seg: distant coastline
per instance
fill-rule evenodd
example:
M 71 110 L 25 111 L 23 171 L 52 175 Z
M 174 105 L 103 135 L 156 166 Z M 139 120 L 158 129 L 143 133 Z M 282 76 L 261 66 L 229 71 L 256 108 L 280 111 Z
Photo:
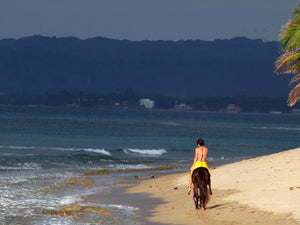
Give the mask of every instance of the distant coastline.
M 300 105 L 299 103 L 292 107 L 288 107 L 286 104 L 286 98 L 282 97 L 275 98 L 273 97 L 249 97 L 245 96 L 227 97 L 190 98 L 185 97 L 165 96 L 146 96 L 153 101 L 153 107 L 149 108 L 139 104 L 139 100 L 144 97 L 135 95 L 129 96 L 122 94 L 108 94 L 110 95 L 96 94 L 91 95 L 89 94 L 79 96 L 67 92 L 63 94 L 59 93 L 51 94 L 47 94 L 39 96 L 14 96 L 0 95 L 0 107 L 10 108 L 21 107 L 63 108 L 76 109 L 88 109 L 111 110 L 128 110 L 151 111 L 163 111 L 186 112 L 218 113 L 237 114 L 262 114 L 285 115 L 296 115 L 300 114 Z M 175 106 L 179 103 L 188 106 L 188 108 L 179 108 Z M 68 95 L 67 97 L 62 95 Z
M 131 107 L 121 106 L 119 107 L 106 105 L 86 106 L 80 107 L 82 106 L 76 106 L 67 104 L 65 105 L 61 105 L 27 104 L 4 104 L 0 102 L 0 112 L 2 108 L 7 109 L 12 108 L 10 109 L 23 108 L 54 108 L 82 110 L 88 109 L 95 110 L 114 110 L 131 111 L 135 111 L 156 112 L 154 111 L 161 112 L 175 112 L 198 113 L 211 113 L 234 114 L 265 114 L 282 116 L 291 115 L 300 115 L 300 112 L 298 108 L 294 107 L 287 110 L 281 111 L 264 110 L 252 111 L 241 111 L 235 112 L 227 111 L 226 109 L 222 108 L 215 110 L 188 109 L 163 108 L 157 108 L 147 109 L 140 107 Z

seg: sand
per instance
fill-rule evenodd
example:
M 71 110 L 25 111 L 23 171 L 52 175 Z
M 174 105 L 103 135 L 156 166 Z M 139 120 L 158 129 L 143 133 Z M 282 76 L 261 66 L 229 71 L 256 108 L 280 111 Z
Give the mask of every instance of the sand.
M 126 191 L 131 194 L 146 194 L 153 198 L 162 200 L 147 219 L 152 222 L 162 224 L 194 224 L 227 225 L 273 224 L 283 225 L 292 224 L 300 224 L 300 148 L 270 155 L 254 158 L 235 163 L 230 164 L 211 169 L 211 175 L 213 193 L 207 205 L 207 210 L 195 210 L 194 204 L 191 195 L 187 195 L 188 177 L 190 173 L 186 173 L 167 175 L 142 181 Z

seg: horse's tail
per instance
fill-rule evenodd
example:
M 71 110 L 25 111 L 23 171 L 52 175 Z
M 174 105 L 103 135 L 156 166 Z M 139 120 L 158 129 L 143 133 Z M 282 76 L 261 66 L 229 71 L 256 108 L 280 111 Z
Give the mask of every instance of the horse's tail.
M 200 198 L 205 200 L 205 202 L 206 204 L 209 200 L 208 188 L 207 187 L 209 180 L 209 175 L 210 177 L 208 170 L 206 168 L 202 168 L 201 173 L 200 173 L 202 177 L 201 178 L 202 182 L 199 182 L 200 196 Z

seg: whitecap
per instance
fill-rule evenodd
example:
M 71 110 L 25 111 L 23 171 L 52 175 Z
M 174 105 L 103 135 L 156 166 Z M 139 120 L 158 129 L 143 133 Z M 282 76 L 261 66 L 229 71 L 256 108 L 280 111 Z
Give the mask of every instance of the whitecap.
M 50 149 L 64 151 L 78 151 L 82 149 L 74 148 L 70 148 L 56 147 L 43 147 L 46 149 Z
M 63 151 L 81 151 L 92 152 L 105 155 L 111 156 L 111 153 L 105 150 L 106 149 L 88 148 L 68 148 L 59 147 L 55 148 L 47 148 L 49 149 L 53 149 Z
M 174 122 L 163 122 L 160 124 L 164 125 L 173 126 L 182 126 L 182 124 Z
M 92 152 L 101 154 L 111 156 L 110 152 L 109 152 L 104 149 L 100 149 L 94 148 L 96 149 L 90 148 L 76 148 L 58 147 L 43 147 L 25 146 L 0 146 L 0 148 L 17 149 L 42 149 L 51 150 L 68 151 L 81 151 Z
M 281 130 L 296 131 L 300 131 L 300 128 L 293 127 L 295 128 L 289 127 L 250 127 L 256 129 L 272 130 Z
M 0 170 L 7 170 L 5 171 L 14 170 L 37 170 L 41 169 L 41 166 L 38 164 L 34 162 L 26 162 L 24 163 L 17 163 L 16 166 L 0 166 Z
M 207 157 L 207 161 L 210 162 L 216 160 L 212 157 Z
M 168 152 L 164 149 L 143 149 L 145 150 L 139 149 L 134 149 L 128 148 L 123 151 L 127 154 L 137 154 L 149 156 L 159 156 L 165 153 L 166 153 Z
M 39 147 L 29 146 L 0 146 L 0 148 L 16 149 L 35 149 Z
M 88 149 L 84 149 L 84 151 L 97 153 L 105 155 L 111 156 L 111 153 L 107 151 L 104 149 L 98 149 L 86 148 Z

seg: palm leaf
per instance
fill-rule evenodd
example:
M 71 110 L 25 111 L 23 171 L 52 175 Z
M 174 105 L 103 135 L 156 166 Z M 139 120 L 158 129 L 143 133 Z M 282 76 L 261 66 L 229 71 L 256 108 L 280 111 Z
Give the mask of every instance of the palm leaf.
M 280 35 L 280 39 L 284 38 L 283 37 L 289 29 L 294 23 L 294 19 L 293 21 L 292 19 L 288 21 L 285 25 L 281 27 L 281 31 L 279 37 Z
M 292 15 L 292 19 L 291 19 L 281 28 L 280 37 L 282 37 L 286 32 L 293 24 L 294 22 L 295 24 L 295 20 L 299 15 L 300 17 L 300 3 L 299 3 L 297 8 L 295 8 L 297 9 L 293 11 Z
M 287 101 L 289 106 L 292 106 L 296 104 L 296 103 L 300 98 L 300 81 L 291 91 L 289 94 L 288 101 Z M 298 82 L 300 79 L 300 77 L 299 79 Z
M 292 16 L 292 18 L 296 18 L 299 14 L 300 16 L 300 3 L 299 3 L 297 8 L 293 11 Z
M 294 19 L 289 21 L 285 26 L 283 26 L 280 36 L 281 48 L 284 51 L 289 51 L 297 49 L 300 47 L 300 15 Z
M 288 52 L 280 56 L 275 63 L 275 72 L 278 73 L 296 73 L 300 72 L 300 51 L 290 51 L 292 52 Z
M 300 73 L 300 4 L 299 2 L 297 9 L 293 12 L 291 21 L 289 21 L 282 27 L 280 35 L 281 50 L 285 53 L 278 58 L 275 63 L 275 72 L 280 73 Z M 290 87 L 292 85 L 294 86 L 290 92 L 287 102 L 289 106 L 293 106 L 300 98 L 300 74 L 293 77 L 290 83 Z
M 291 80 L 289 84 L 290 85 L 292 85 L 297 82 L 300 82 L 300 74 L 299 74 L 295 76 L 291 79 Z

